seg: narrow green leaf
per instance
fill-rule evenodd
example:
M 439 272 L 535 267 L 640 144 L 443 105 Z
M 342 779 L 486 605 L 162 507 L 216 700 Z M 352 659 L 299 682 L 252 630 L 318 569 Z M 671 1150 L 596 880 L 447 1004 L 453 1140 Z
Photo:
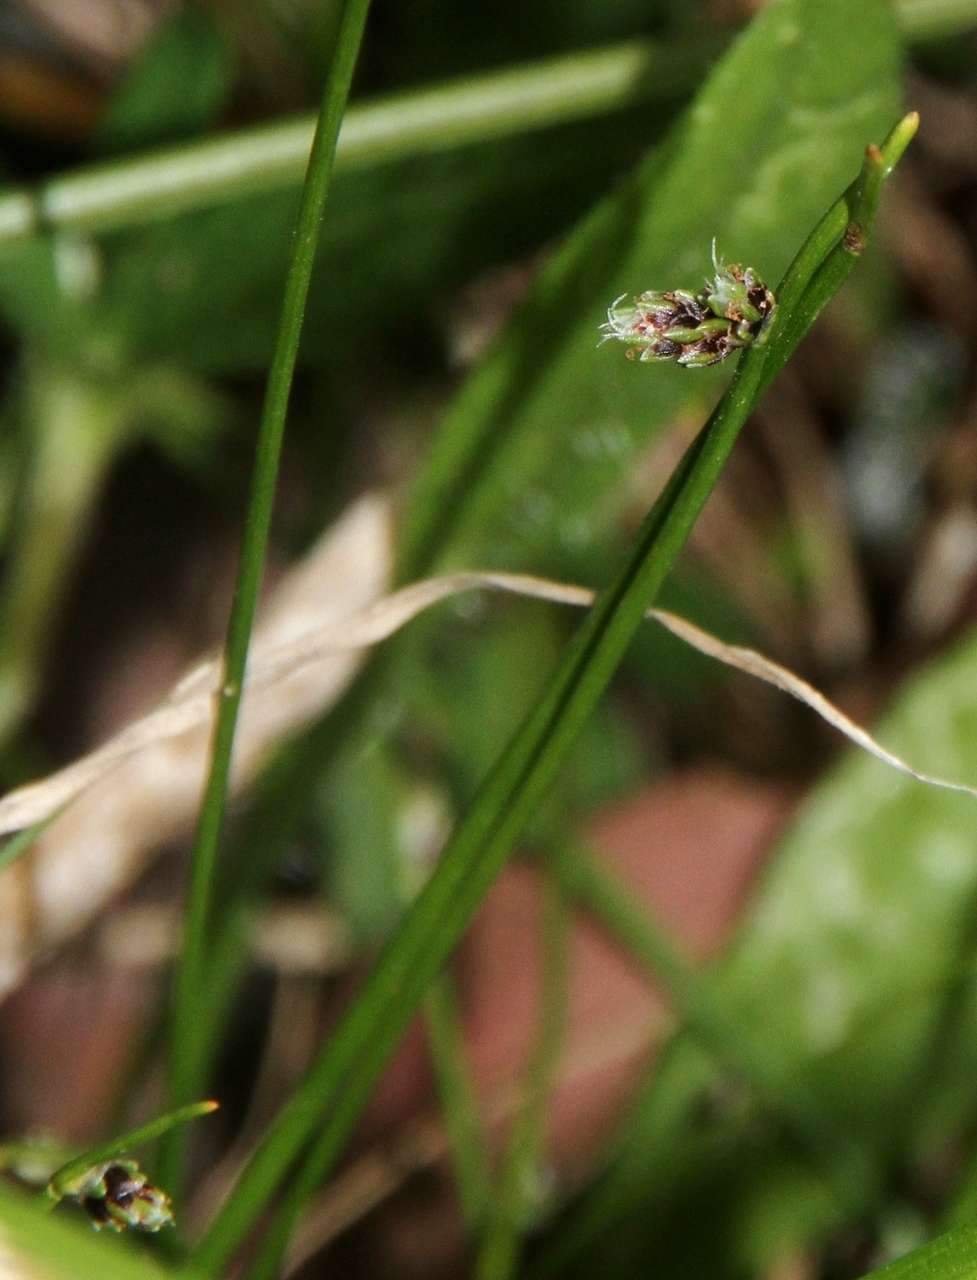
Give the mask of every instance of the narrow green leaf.
M 399 94 L 351 108 L 338 143 L 337 164 L 344 169 L 374 165 L 587 117 L 693 85 L 703 63 L 716 49 L 700 40 L 684 46 L 640 40 Z M 0 195 L 0 244 L 39 234 L 42 228 L 104 233 L 260 192 L 298 186 L 305 171 L 315 128 L 315 116 L 304 116 L 283 124 L 267 125 L 123 161 L 93 166 L 48 180 L 37 192 L 17 191 Z
M 369 8 L 369 0 L 350 0 L 345 9 L 311 151 L 296 232 L 292 262 L 287 276 L 278 340 L 269 375 L 258 439 L 240 560 L 225 645 L 223 674 L 211 752 L 211 763 L 192 852 L 190 885 L 182 947 L 174 982 L 169 1066 L 171 1101 L 179 1106 L 191 1092 L 196 1071 L 194 1023 L 205 1015 L 205 975 L 218 847 L 224 818 L 237 720 L 275 493 L 279 457 L 321 222 L 333 170 L 336 145 Z M 183 1144 L 171 1137 L 163 1152 L 164 1179 L 176 1196 L 179 1186 Z
M 781 286 L 779 310 L 771 322 L 769 343 L 750 348 L 741 360 L 728 391 L 647 516 L 626 561 L 579 628 L 549 686 L 482 787 L 444 851 L 436 869 L 351 1008 L 297 1091 L 282 1109 L 197 1252 L 201 1264 L 214 1270 L 226 1263 L 308 1139 L 319 1129 L 315 1149 L 290 1185 L 265 1256 L 278 1255 L 303 1204 L 334 1163 L 349 1130 L 431 980 L 444 963 L 511 850 L 553 782 L 566 755 L 611 678 L 707 498 L 758 395 L 768 362 L 781 363 L 790 352 L 780 334 L 792 316 L 806 314 L 805 289 L 820 265 L 838 254 L 849 270 L 854 258 L 839 242 L 850 222 L 865 215 L 857 199 L 866 186 L 862 181 L 832 205 L 796 257 Z M 915 129 L 912 119 L 897 126 L 882 152 L 872 149 L 865 167 L 883 166 L 901 153 Z
M 93 1166 L 103 1163 L 148 1143 L 177 1127 L 215 1111 L 220 1106 L 215 1100 L 205 1100 L 170 1111 L 139 1127 L 74 1157 L 53 1174 L 48 1184 L 47 1195 L 54 1200 L 73 1193 L 74 1185 L 78 1179 L 84 1177 Z
M 521 1108 L 514 1119 L 504 1157 L 494 1207 L 485 1231 L 475 1269 L 476 1280 L 509 1280 L 518 1265 L 521 1236 L 531 1225 L 539 1203 L 549 1101 L 552 1093 L 567 1023 L 570 913 L 560 885 L 549 875 L 544 882 L 543 910 L 540 928 L 543 954 L 537 1037 L 525 1075 Z
M 424 1026 L 445 1126 L 451 1146 L 451 1157 L 459 1203 L 466 1224 L 471 1230 L 484 1220 L 491 1199 L 488 1144 L 479 1113 L 477 1096 L 465 1052 L 464 1035 L 452 975 L 446 971 L 433 978 L 423 1002 Z

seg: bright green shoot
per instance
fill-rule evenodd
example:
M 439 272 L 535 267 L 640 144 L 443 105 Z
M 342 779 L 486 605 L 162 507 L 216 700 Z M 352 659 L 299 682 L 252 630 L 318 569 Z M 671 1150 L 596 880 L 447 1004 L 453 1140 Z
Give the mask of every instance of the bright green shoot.
M 219 1102 L 212 1100 L 203 1100 L 165 1113 L 144 1125 L 123 1134 L 102 1145 L 88 1150 L 74 1157 L 53 1174 L 46 1188 L 46 1196 L 55 1202 L 64 1197 L 76 1194 L 78 1187 L 91 1169 L 157 1139 L 166 1133 L 197 1118 L 213 1113 L 219 1108 Z

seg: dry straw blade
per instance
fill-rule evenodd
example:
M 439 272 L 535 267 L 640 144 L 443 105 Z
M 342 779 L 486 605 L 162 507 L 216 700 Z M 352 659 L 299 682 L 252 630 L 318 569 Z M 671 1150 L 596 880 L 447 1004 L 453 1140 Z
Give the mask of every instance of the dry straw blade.
M 472 571 L 434 577 L 406 587 L 339 619 L 322 623 L 280 645 L 256 649 L 245 688 L 251 696 L 275 688 L 340 653 L 364 649 L 387 639 L 420 614 L 438 604 L 473 591 L 487 591 L 583 608 L 593 605 L 596 594 L 588 588 L 524 574 Z M 213 660 L 195 668 L 157 709 L 128 727 L 103 746 L 64 769 L 7 795 L 0 803 L 0 832 L 5 833 L 45 820 L 131 756 L 210 722 L 221 673 L 220 662 Z M 673 612 L 652 608 L 644 615 L 695 650 L 727 666 L 754 677 L 800 701 L 855 744 L 890 767 L 928 785 L 977 796 L 977 786 L 929 775 L 889 750 L 802 677 L 753 649 L 729 644 Z

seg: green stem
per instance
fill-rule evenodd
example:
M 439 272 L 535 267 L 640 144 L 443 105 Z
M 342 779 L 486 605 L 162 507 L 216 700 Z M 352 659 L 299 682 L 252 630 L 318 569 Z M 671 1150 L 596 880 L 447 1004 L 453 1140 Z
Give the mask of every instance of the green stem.
M 46 1195 L 55 1201 L 74 1193 L 73 1184 L 88 1174 L 92 1167 L 107 1162 L 135 1148 L 146 1144 L 186 1123 L 217 1110 L 219 1105 L 216 1101 L 204 1100 L 170 1111 L 136 1129 L 127 1132 L 98 1147 L 92 1148 L 74 1157 L 53 1175 L 48 1183 Z
M 949 36 L 977 24 L 977 0 L 896 0 L 895 8 L 900 27 L 907 40 L 923 40 Z
M 717 47 L 715 42 L 676 44 L 641 40 L 593 52 L 570 55 L 429 88 L 400 93 L 350 108 L 344 119 L 336 150 L 336 167 L 348 170 L 445 150 L 608 113 L 648 99 L 659 99 L 691 88 Z M 35 190 L 13 190 L 0 197 L 0 244 L 20 240 L 52 229 L 91 232 L 112 231 L 252 194 L 296 186 L 306 169 L 316 118 L 306 116 L 284 123 L 265 126 L 107 164 L 91 166 L 45 182 Z
M 720 41 L 698 39 L 683 43 L 636 40 L 594 52 L 574 54 L 425 89 L 392 95 L 349 109 L 337 145 L 337 167 L 344 170 L 440 151 L 593 117 L 647 101 L 659 100 L 694 87 L 720 49 Z M 263 192 L 294 187 L 303 179 L 316 117 L 309 115 L 105 164 L 88 166 L 45 181 L 34 188 L 15 188 L 0 195 L 0 247 L 60 229 L 103 234 Z M 897 0 L 896 14 L 908 40 L 950 36 L 977 24 L 977 0 Z
M 476 1280 L 509 1280 L 518 1265 L 520 1238 L 536 1207 L 538 1182 L 545 1145 L 547 1108 L 558 1067 L 568 1015 L 568 977 L 569 911 L 561 888 L 552 876 L 547 876 L 544 885 L 542 929 L 543 957 L 538 1035 L 526 1074 L 522 1107 L 514 1123 L 505 1156 L 495 1210 L 488 1224 L 475 1269 Z
M 16 521 L 0 605 L 0 743 L 14 735 L 34 701 L 53 616 L 84 539 L 88 512 L 129 426 L 130 416 L 124 392 L 110 380 L 98 381 L 47 358 L 25 361 L 23 403 L 13 410 L 29 422 L 30 454 L 19 497 L 20 519 Z
M 434 975 L 441 969 L 518 839 L 539 809 L 566 756 L 616 670 L 707 499 L 744 424 L 761 393 L 768 367 L 780 367 L 791 352 L 777 334 L 790 316 L 805 314 L 805 289 L 820 265 L 831 255 L 850 221 L 862 221 L 862 210 L 844 194 L 819 223 L 787 272 L 766 343 L 754 345 L 743 354 L 729 388 L 641 526 L 635 544 L 610 586 L 602 592 L 571 641 L 550 684 L 489 775 L 445 849 L 436 870 L 387 946 L 357 999 L 318 1056 L 305 1079 L 279 1113 L 198 1249 L 197 1259 L 207 1269 L 218 1271 L 231 1257 L 313 1134 L 316 1142 L 289 1187 L 269 1235 L 267 1256 L 278 1256 L 303 1205 L 332 1168 L 357 1117 Z M 882 151 L 870 150 L 865 166 L 896 161 L 915 132 L 915 120 L 908 116 L 891 134 Z
M 450 1141 L 454 1173 L 462 1215 L 468 1229 L 474 1228 L 483 1221 L 491 1198 L 486 1142 L 479 1116 L 476 1097 L 466 1055 L 454 984 L 449 973 L 445 970 L 432 981 L 423 1002 L 424 1023 L 428 1047 L 437 1082 L 442 1114 Z
M 194 1044 L 193 1021 L 206 1016 L 206 961 L 218 845 L 223 824 L 235 734 L 251 632 L 261 580 L 275 492 L 280 451 L 321 222 L 334 167 L 336 144 L 366 21 L 370 0 L 348 0 L 311 150 L 276 345 L 269 374 L 257 443 L 239 567 L 228 627 L 210 767 L 193 848 L 183 945 L 174 981 L 170 1055 L 170 1095 L 175 1106 L 186 1100 L 192 1086 L 197 1059 L 192 1049 L 183 1048 Z M 163 1169 L 175 1196 L 179 1190 L 183 1143 L 173 1138 L 164 1146 Z

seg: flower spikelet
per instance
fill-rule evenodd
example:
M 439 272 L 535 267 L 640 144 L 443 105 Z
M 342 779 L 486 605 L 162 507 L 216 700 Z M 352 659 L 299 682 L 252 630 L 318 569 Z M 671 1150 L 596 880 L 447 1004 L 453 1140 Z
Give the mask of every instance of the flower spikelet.
M 775 297 L 753 269 L 725 263 L 717 256 L 714 240 L 712 252 L 714 275 L 697 294 L 686 290 L 646 291 L 627 301 L 624 294 L 608 308 L 606 321 L 600 326 L 603 341 L 613 339 L 626 344 L 628 357 L 642 361 L 673 361 L 688 368 L 704 367 L 721 362 L 735 351 L 753 343 L 758 338 L 776 308 Z

